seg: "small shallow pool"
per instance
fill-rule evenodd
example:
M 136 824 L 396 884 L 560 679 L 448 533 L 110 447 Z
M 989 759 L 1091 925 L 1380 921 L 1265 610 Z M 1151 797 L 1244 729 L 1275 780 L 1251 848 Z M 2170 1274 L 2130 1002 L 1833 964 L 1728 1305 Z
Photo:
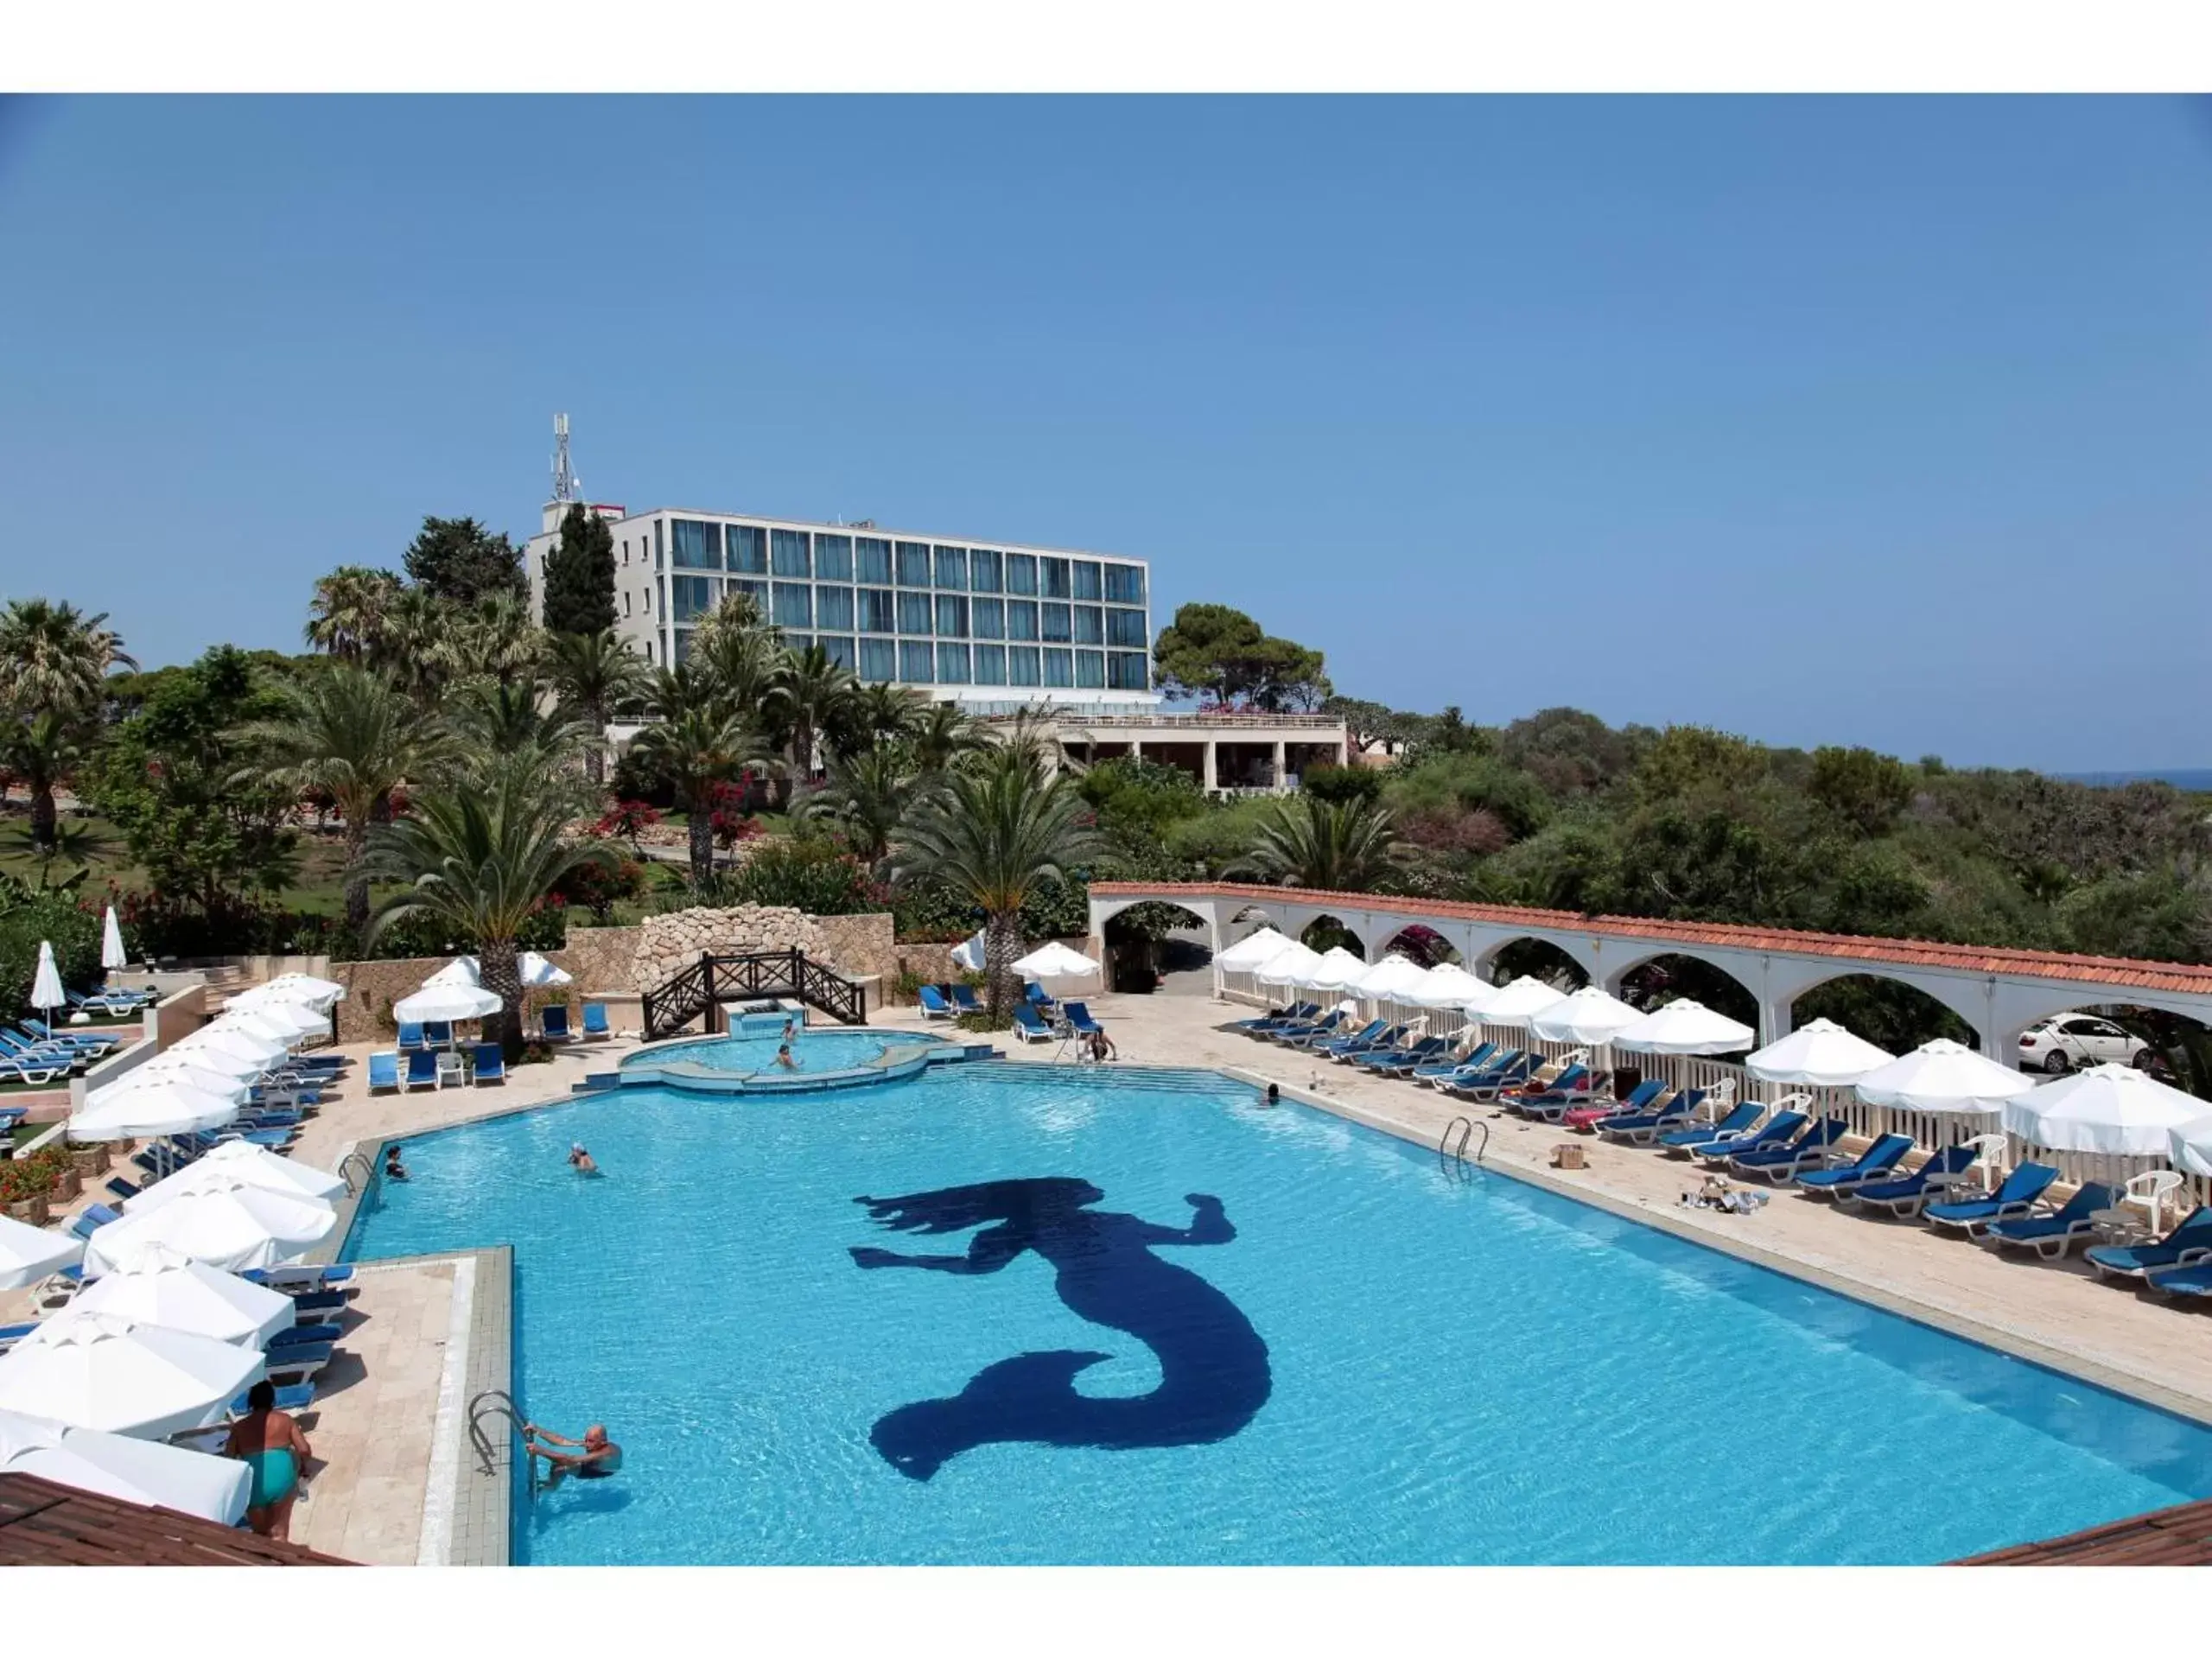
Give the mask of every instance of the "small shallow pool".
M 624 1069 L 648 1071 L 671 1064 L 697 1065 L 742 1077 L 775 1072 L 779 1035 L 754 1036 L 734 1035 L 652 1046 L 626 1058 Z M 846 1071 L 873 1063 L 895 1043 L 913 1044 L 927 1040 L 913 1034 L 856 1030 L 803 1031 L 794 1044 L 794 1059 L 800 1071 L 818 1073 Z

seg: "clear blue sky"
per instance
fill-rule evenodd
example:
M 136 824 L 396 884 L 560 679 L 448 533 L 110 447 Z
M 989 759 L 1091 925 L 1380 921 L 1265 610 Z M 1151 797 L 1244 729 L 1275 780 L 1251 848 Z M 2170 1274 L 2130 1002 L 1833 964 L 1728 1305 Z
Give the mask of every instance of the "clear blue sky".
M 2212 639 L 2212 116 L 2164 100 L 91 100 L 0 110 L 0 464 L 12 512 L 0 585 L 105 609 L 149 664 L 188 658 L 216 639 L 294 649 L 312 579 L 340 562 L 394 563 L 423 513 L 470 514 L 524 535 L 545 492 L 550 414 L 571 412 L 578 470 L 594 499 L 827 517 L 1149 556 L 1160 622 L 1184 599 L 1222 599 L 1325 652 L 1342 691 L 1493 721 L 1567 702 L 1617 721 L 1709 722 L 1774 742 L 1862 741 L 1910 756 L 2060 769 L 2206 765 Z

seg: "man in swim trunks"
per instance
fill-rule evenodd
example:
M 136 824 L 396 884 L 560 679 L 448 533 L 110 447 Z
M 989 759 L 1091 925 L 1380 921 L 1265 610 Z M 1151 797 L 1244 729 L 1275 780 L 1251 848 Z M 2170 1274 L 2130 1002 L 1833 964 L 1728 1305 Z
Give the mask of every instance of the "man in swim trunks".
M 800 1068 L 793 1055 L 790 1043 L 786 1041 L 779 1045 L 775 1062 L 779 1068 L 795 1071 Z
M 524 1425 L 527 1455 L 547 1459 L 546 1490 L 554 1490 L 566 1476 L 572 1474 L 580 1478 L 597 1478 L 613 1476 L 620 1470 L 622 1449 L 609 1440 L 603 1424 L 588 1426 L 581 1442 L 537 1427 L 534 1423 Z M 555 1446 L 578 1448 L 575 1452 L 564 1452 L 550 1449 Z
M 599 1173 L 595 1163 L 591 1155 L 581 1142 L 573 1143 L 567 1160 L 580 1174 L 593 1175 Z
M 248 1394 L 248 1414 L 231 1427 L 223 1454 L 245 1461 L 251 1471 L 247 1513 L 249 1526 L 258 1535 L 288 1541 L 291 1511 L 298 1493 L 300 1477 L 312 1454 L 307 1439 L 291 1415 L 275 1408 L 275 1386 L 265 1378 L 253 1384 Z

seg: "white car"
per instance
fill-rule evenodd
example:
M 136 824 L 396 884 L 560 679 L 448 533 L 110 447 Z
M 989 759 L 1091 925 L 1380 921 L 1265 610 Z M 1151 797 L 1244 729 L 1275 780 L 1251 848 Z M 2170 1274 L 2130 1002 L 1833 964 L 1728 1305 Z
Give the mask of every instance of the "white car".
M 2026 1030 L 2019 1039 L 2020 1065 L 2058 1076 L 2077 1068 L 2117 1061 L 2140 1068 L 2151 1056 L 2151 1048 L 2143 1039 L 2107 1020 L 2082 1014 L 2068 1014 L 2048 1019 Z

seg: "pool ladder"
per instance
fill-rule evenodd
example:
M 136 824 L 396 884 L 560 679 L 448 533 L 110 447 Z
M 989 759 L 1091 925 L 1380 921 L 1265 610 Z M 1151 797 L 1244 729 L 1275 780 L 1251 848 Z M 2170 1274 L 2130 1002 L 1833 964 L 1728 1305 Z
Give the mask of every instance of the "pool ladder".
M 348 1196 L 365 1192 L 375 1174 L 375 1166 L 369 1155 L 358 1150 L 348 1154 L 340 1163 L 337 1173 L 344 1181 Z M 358 1165 L 359 1173 L 358 1186 L 353 1172 Z
M 1481 1138 L 1472 1161 L 1478 1167 L 1486 1155 L 1490 1128 L 1487 1122 L 1478 1122 L 1465 1114 L 1454 1117 L 1447 1125 L 1440 1138 L 1438 1148 L 1440 1158 L 1448 1167 L 1464 1166 L 1468 1161 L 1467 1149 L 1477 1131 L 1480 1131 Z
M 505 1389 L 492 1389 L 480 1391 L 468 1402 L 467 1429 L 479 1459 L 480 1471 L 488 1476 L 497 1473 L 496 1447 L 483 1423 L 486 1417 L 505 1416 L 516 1435 L 521 1436 L 524 1426 L 511 1395 Z M 524 1455 L 531 1495 L 535 1497 L 537 1489 L 537 1461 Z

